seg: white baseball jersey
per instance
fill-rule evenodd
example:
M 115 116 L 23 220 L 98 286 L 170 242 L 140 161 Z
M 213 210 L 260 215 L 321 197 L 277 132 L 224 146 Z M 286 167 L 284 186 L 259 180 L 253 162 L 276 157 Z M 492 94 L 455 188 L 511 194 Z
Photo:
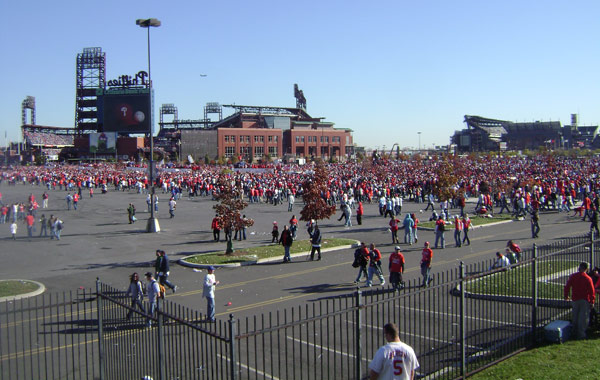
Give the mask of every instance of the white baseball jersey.
M 419 366 L 418 360 L 412 348 L 406 344 L 401 342 L 391 342 L 378 349 L 369 367 L 369 368 L 379 374 L 378 379 L 385 380 L 410 380 L 412 371 L 416 370 Z

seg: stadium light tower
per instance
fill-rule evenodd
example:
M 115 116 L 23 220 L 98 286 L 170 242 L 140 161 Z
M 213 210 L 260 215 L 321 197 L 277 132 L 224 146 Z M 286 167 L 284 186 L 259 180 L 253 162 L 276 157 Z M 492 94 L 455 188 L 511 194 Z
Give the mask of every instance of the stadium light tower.
M 149 114 L 150 126 L 150 149 L 149 172 L 151 191 L 150 218 L 148 219 L 146 232 L 160 232 L 160 227 L 154 212 L 155 205 L 154 169 L 153 151 L 154 146 L 153 141 L 152 94 L 152 87 L 150 57 L 150 27 L 158 27 L 162 24 L 157 18 L 150 18 L 148 19 L 137 19 L 135 24 L 143 28 L 147 28 L 148 58 L 148 79 L 149 83 L 148 87 L 149 91 L 149 98 L 150 110 Z
M 421 133 L 423 133 L 419 131 L 418 133 L 417 131 L 418 137 L 418 150 L 420 154 L 421 148 Z

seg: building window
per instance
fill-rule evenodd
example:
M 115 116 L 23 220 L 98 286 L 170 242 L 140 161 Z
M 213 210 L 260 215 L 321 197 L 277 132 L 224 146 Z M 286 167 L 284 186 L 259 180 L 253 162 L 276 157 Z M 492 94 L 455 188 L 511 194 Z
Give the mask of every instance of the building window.
M 249 146 L 242 146 L 244 147 L 240 147 L 240 155 L 247 157 L 251 155 L 251 147 Z
M 254 147 L 254 156 L 257 157 L 262 157 L 264 154 L 264 147 L 262 146 L 258 146 Z
M 272 156 L 278 156 L 277 151 L 277 147 L 275 146 L 269 146 L 268 149 L 269 155 Z
M 349 145 L 350 143 L 350 136 L 346 136 L 346 144 Z
M 230 136 L 229 135 L 225 135 L 224 139 L 225 137 L 225 142 L 229 142 L 229 138 Z
M 256 143 L 260 143 L 258 142 L 263 143 L 264 141 L 264 136 L 260 135 L 262 136 L 255 135 L 254 138 L 254 142 Z
M 304 143 L 305 141 L 305 136 L 301 136 L 300 139 L 301 137 L 301 142 Z
M 235 139 L 236 141 L 235 136 L 236 135 L 231 135 L 230 138 L 230 142 L 235 143 Z
M 295 139 L 296 143 L 299 143 L 300 141 L 300 136 L 296 136 Z
M 227 147 L 225 147 L 225 157 L 229 158 L 234 156 L 235 154 L 235 147 L 229 146 Z
M 269 135 L 268 138 L 268 142 L 273 142 L 273 137 L 275 136 Z
M 278 142 L 278 136 L 274 136 L 274 141 L 277 142 Z

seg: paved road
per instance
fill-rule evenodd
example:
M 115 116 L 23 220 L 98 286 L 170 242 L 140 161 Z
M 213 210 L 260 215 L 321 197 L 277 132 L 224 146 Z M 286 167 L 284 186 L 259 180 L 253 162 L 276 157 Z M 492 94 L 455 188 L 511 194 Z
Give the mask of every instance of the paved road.
M 84 192 L 78 211 L 67 211 L 64 191 L 50 190 L 50 208 L 37 212 L 57 215 L 65 222 L 62 239 L 58 241 L 42 238 L 27 239 L 26 228 L 21 222 L 16 242 L 10 239 L 8 224 L 0 225 L 0 256 L 3 262 L 0 272 L 2 278 L 24 278 L 43 282 L 50 292 L 93 287 L 96 278 L 124 290 L 130 274 L 135 271 L 143 273 L 152 268 L 155 248 L 164 249 L 173 262 L 188 254 L 224 249 L 224 243 L 213 243 L 210 228 L 214 202 L 206 197 L 189 200 L 185 197 L 179 201 L 175 218 L 169 220 L 167 208 L 168 195 L 160 193 L 159 218 L 162 231 L 153 235 L 145 233 L 145 220 L 148 216 L 144 195 L 133 192 L 119 192 L 112 190 L 107 194 L 96 193 L 92 199 Z M 353 291 L 357 270 L 351 267 L 353 248 L 324 254 L 323 261 L 308 262 L 301 259 L 289 264 L 271 263 L 245 267 L 218 270 L 216 274 L 221 283 L 217 288 L 217 316 L 223 318 L 230 313 L 242 317 L 298 305 L 322 298 Z M 435 251 L 433 271 L 443 271 L 457 266 L 460 261 L 472 263 L 493 258 L 496 251 L 503 251 L 507 239 L 513 239 L 524 247 L 586 232 L 589 226 L 571 213 L 543 213 L 541 217 L 541 239 L 530 239 L 529 220 L 476 229 L 471 232 L 471 245 L 455 249 L 451 231 L 446 232 L 447 249 Z M 386 219 L 378 215 L 377 204 L 366 204 L 363 225 L 346 228 L 333 217 L 320 224 L 324 237 L 344 237 L 376 243 L 386 259 L 393 249 Z M 244 212 L 257 222 L 249 230 L 248 240 L 234 244 L 236 248 L 269 243 L 271 226 L 274 219 L 282 226 L 292 216 L 287 211 L 287 204 L 279 205 L 252 204 Z M 197 310 L 205 311 L 205 303 L 201 298 L 201 284 L 205 274 L 173 263 L 170 278 L 181 290 L 168 298 Z M 433 232 L 419 231 L 419 245 L 401 244 L 407 261 L 405 278 L 418 278 L 422 243 L 426 240 L 433 242 Z M 31 192 L 39 201 L 45 188 L 27 185 L 8 186 L 4 184 L 0 188 L 4 202 L 25 201 Z M 135 203 L 140 221 L 128 225 L 126 209 L 130 202 Z M 421 219 L 428 219 L 429 213 L 418 213 L 425 205 L 405 202 L 403 212 L 417 212 Z M 305 229 L 300 227 L 299 238 L 308 238 Z M 293 211 L 299 216 L 301 206 L 298 201 Z

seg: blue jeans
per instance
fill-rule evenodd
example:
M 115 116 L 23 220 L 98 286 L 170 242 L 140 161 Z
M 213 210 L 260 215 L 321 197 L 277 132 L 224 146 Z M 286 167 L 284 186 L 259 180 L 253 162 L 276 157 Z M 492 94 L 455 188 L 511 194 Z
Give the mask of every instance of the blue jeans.
M 284 261 L 291 261 L 290 252 L 290 250 L 291 246 L 285 245 L 284 248 Z
M 438 242 L 441 241 L 441 247 L 442 249 L 445 248 L 445 239 L 444 232 L 436 232 L 435 235 L 435 244 L 434 248 L 438 249 Z
M 405 227 L 404 238 L 404 243 L 413 244 L 414 236 L 413 238 L 412 228 L 408 227 L 409 228 Z
M 454 233 L 455 243 L 457 247 L 461 247 L 461 231 L 457 229 L 455 229 Z
M 207 299 L 207 319 L 211 321 L 214 321 L 215 319 L 215 301 L 213 297 L 206 297 Z
M 372 279 L 374 274 L 377 274 L 377 276 L 379 280 L 381 285 L 385 285 L 385 280 L 378 267 L 374 266 L 369 266 L 368 271 L 368 276 L 366 285 L 371 287 L 372 283 Z
M 155 313 L 158 308 L 158 304 L 157 301 L 155 301 L 149 303 L 149 314 L 150 316 L 154 316 Z M 150 327 L 152 323 L 150 318 L 147 318 L 146 324 L 149 328 Z
M 423 286 L 427 286 L 430 280 L 430 267 L 428 266 L 423 266 L 422 264 L 421 269 L 421 273 L 423 277 Z

